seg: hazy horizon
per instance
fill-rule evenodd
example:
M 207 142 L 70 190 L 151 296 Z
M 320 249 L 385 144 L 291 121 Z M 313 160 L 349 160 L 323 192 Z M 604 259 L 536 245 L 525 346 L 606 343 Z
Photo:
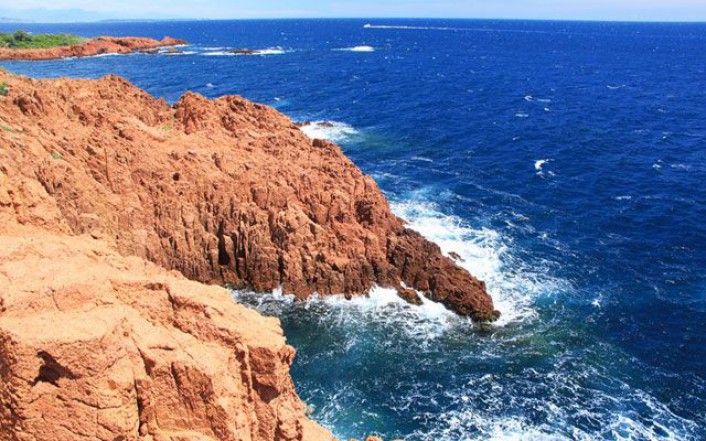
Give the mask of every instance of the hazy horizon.
M 61 0 L 53 2 L 51 7 L 46 7 L 44 1 L 34 0 L 25 0 L 20 8 L 6 0 L 0 0 L 0 21 L 15 20 L 26 22 L 89 22 L 109 20 L 202 20 L 359 18 L 382 19 L 406 18 L 415 19 L 488 19 L 523 20 L 611 21 L 680 22 L 706 22 L 706 3 L 698 0 L 675 0 L 668 2 L 664 0 L 578 0 L 568 4 L 560 0 L 507 0 L 494 2 L 489 0 L 442 0 L 433 4 L 421 1 L 379 0 L 363 0 L 353 3 L 335 1 L 317 0 L 304 3 L 291 0 L 280 0 L 266 3 L 250 0 L 235 3 L 222 0 L 174 0 L 170 2 L 159 0 L 147 3 L 131 0 L 122 1 L 119 7 L 111 3 L 86 0 Z

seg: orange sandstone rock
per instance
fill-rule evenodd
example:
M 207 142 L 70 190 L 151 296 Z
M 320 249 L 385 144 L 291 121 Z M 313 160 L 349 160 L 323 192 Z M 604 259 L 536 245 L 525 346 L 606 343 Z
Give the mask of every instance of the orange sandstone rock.
M 386 200 L 372 178 L 365 175 L 331 142 L 308 139 L 290 119 L 270 108 L 233 95 L 211 100 L 189 92 L 173 106 L 151 96 L 120 78 L 111 76 L 96 80 L 36 80 L 0 73 L 0 81 L 8 82 L 9 96 L 0 98 L 0 143 L 0 221 L 21 223 L 69 234 L 90 234 L 112 243 L 121 254 L 139 256 L 198 281 L 268 291 L 278 287 L 303 299 L 311 294 L 363 294 L 376 285 L 402 289 L 402 282 L 461 314 L 485 321 L 498 317 L 485 286 L 391 213 Z
M 46 60 L 73 57 L 81 57 L 108 54 L 125 54 L 137 51 L 148 51 L 155 48 L 185 44 L 185 41 L 165 36 L 161 41 L 142 37 L 109 37 L 105 36 L 92 39 L 80 44 L 38 49 L 22 49 L 0 48 L 0 60 Z
M 286 344 L 277 318 L 266 318 L 234 302 L 228 290 L 191 281 L 137 257 L 123 257 L 104 242 L 85 236 L 70 236 L 33 228 L 4 225 L 0 238 L 0 439 L 19 441 L 136 440 L 265 441 L 333 441 L 332 435 L 305 417 L 305 407 L 296 394 L 288 371 L 296 351 Z

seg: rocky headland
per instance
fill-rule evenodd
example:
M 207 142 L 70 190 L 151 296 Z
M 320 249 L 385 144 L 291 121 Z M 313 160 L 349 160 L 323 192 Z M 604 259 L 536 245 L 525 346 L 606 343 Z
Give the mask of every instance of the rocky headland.
M 307 418 L 305 404 L 298 398 L 288 374 L 295 350 L 287 345 L 278 322 L 234 303 L 224 285 L 266 292 L 278 288 L 302 299 L 314 293 L 360 295 L 377 285 L 396 288 L 407 300 L 418 303 L 420 293 L 463 315 L 484 321 L 498 317 L 484 284 L 459 267 L 435 245 L 407 227 L 392 212 L 373 179 L 365 175 L 331 142 L 309 139 L 290 119 L 270 108 L 233 95 L 212 100 L 189 92 L 174 105 L 158 100 L 119 77 L 110 76 L 97 80 L 38 80 L 0 72 L 7 96 L 0 96 L 0 438 L 11 440 L 331 440 L 332 436 Z
M 162 40 L 140 37 L 116 37 L 102 36 L 77 44 L 65 46 L 59 46 L 48 48 L 19 49 L 11 48 L 0 48 L 0 60 L 21 60 L 32 61 L 47 60 L 74 57 L 83 57 L 110 54 L 127 54 L 138 51 L 145 52 L 159 48 L 176 46 L 186 44 L 186 41 L 164 36 Z

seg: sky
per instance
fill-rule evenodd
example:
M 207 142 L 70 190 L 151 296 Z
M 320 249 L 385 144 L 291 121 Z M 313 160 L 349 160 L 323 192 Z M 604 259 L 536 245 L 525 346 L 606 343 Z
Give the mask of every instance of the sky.
M 0 0 L 0 17 L 21 19 L 31 21 L 90 21 L 108 19 L 158 19 L 169 18 L 182 19 L 195 18 L 218 19 L 256 18 L 396 17 L 423 18 L 482 18 L 647 21 L 706 21 L 706 0 L 360 0 L 354 1 L 332 0 L 274 0 L 123 0 L 117 1 L 75 0 L 21 0 Z

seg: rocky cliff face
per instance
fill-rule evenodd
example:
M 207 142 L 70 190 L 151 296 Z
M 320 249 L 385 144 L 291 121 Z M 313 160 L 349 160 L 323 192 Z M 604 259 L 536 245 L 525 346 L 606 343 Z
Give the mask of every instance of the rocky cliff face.
M 402 285 L 413 287 L 462 314 L 486 321 L 496 316 L 484 286 L 392 214 L 377 186 L 330 143 L 306 138 L 291 121 L 272 109 L 233 96 L 211 101 L 189 93 L 173 107 L 113 76 L 98 80 L 36 80 L 0 73 L 10 92 L 0 98 L 0 439 L 18 441 L 121 440 L 332 441 L 332 435 L 305 417 L 305 406 L 296 394 L 288 371 L 295 351 L 287 345 L 277 321 L 235 304 L 227 290 L 189 280 L 270 290 L 279 286 L 303 299 L 312 292 L 362 294 L 375 284 L 395 287 L 412 302 L 418 294 Z
M 108 54 L 127 54 L 136 51 L 141 51 L 163 47 L 183 44 L 187 42 L 168 37 L 164 37 L 161 41 L 142 37 L 109 37 L 105 36 L 92 39 L 80 44 L 39 49 L 20 49 L 0 48 L 0 60 L 46 60 L 73 57 L 81 57 Z
M 121 254 L 141 257 L 198 281 L 266 291 L 280 287 L 302 299 L 313 293 L 363 294 L 376 284 L 396 288 L 414 302 L 417 293 L 402 286 L 412 287 L 460 314 L 489 321 L 498 316 L 483 284 L 444 256 L 438 247 L 411 230 L 389 211 L 388 204 L 372 178 L 364 175 L 333 143 L 307 138 L 289 119 L 270 108 L 233 96 L 211 100 L 189 93 L 173 106 L 155 99 L 119 77 L 107 77 L 100 80 L 35 80 L 4 74 L 0 80 L 7 82 L 11 93 L 0 100 L 0 180 L 0 221 L 32 225 L 69 234 L 90 234 L 115 246 Z
M 104 242 L 85 236 L 70 236 L 5 224 L 0 237 L 0 439 L 11 441 L 143 440 L 256 441 L 333 441 L 330 434 L 305 417 L 305 407 L 296 394 L 288 371 L 296 351 L 286 344 L 278 322 L 234 303 L 227 290 L 189 281 L 175 271 L 171 273 L 137 257 L 123 257 Z

